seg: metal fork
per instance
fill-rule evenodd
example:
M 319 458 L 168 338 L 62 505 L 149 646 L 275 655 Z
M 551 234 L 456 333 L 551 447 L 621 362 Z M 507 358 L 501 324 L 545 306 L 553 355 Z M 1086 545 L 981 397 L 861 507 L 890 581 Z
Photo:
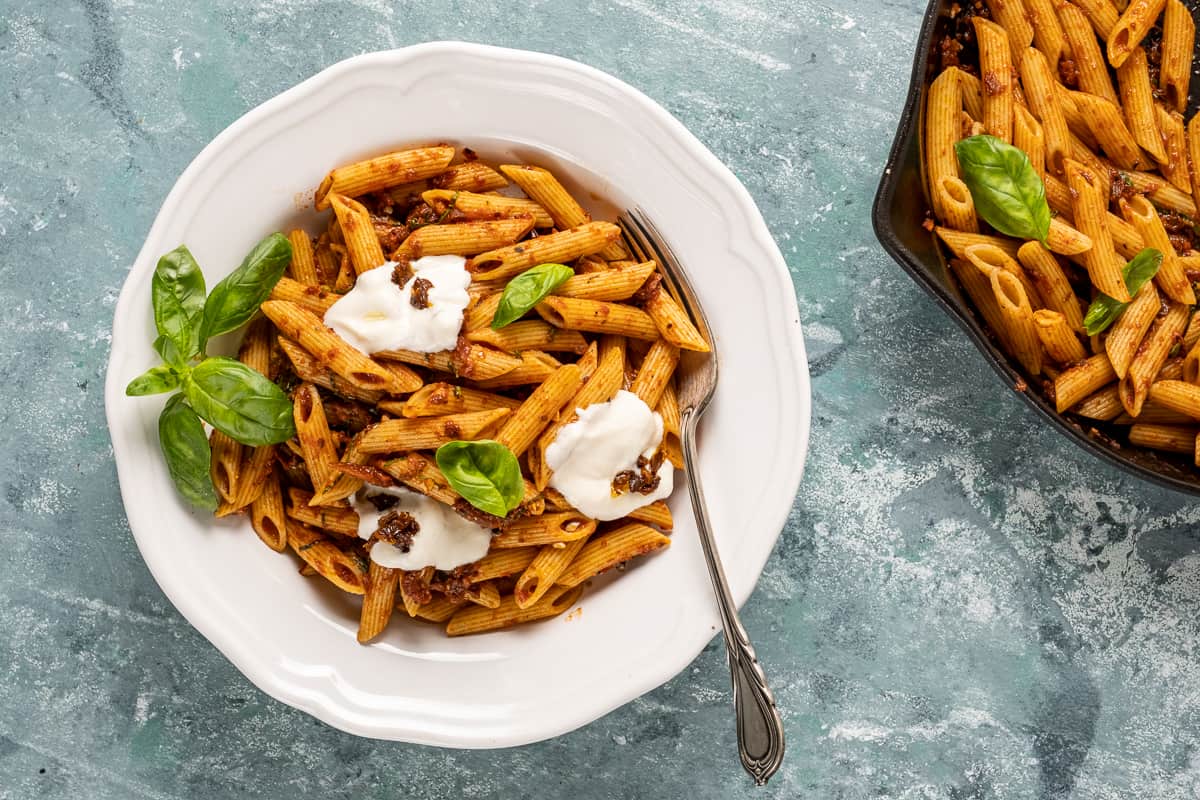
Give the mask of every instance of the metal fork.
M 764 785 L 781 765 L 784 751 L 784 736 L 781 718 L 754 649 L 740 620 L 717 551 L 700 481 L 696 441 L 698 421 L 712 399 L 716 387 L 718 367 L 715 352 L 705 353 L 683 350 L 677 368 L 678 396 L 680 408 L 680 435 L 691 502 L 723 626 L 731 674 L 741 763 L 759 785 Z M 673 252 L 642 210 L 636 207 L 619 216 L 617 222 L 631 251 L 641 261 L 654 260 L 660 268 L 667 290 L 688 314 L 708 343 L 713 343 L 707 319 L 693 289 Z

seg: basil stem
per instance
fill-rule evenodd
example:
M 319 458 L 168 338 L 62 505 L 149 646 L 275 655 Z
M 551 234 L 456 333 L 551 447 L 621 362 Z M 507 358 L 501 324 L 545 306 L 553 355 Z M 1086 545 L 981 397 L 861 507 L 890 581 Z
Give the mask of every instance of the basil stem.
M 574 275 L 573 269 L 562 264 L 546 263 L 534 267 L 516 276 L 505 286 L 491 324 L 491 329 L 498 330 L 522 317 L 555 289 Z
M 166 337 L 174 346 L 183 361 L 200 352 L 200 325 L 205 303 L 205 281 L 199 266 L 186 246 L 181 245 L 158 259 L 151 283 L 152 303 L 156 328 L 161 337 Z
M 452 441 L 441 446 L 435 454 L 437 465 L 454 490 L 476 508 L 498 517 L 504 517 L 522 502 L 524 495 L 524 484 L 517 459 L 509 449 L 498 442 L 490 440 L 473 441 Z
M 955 149 L 964 182 L 970 191 L 976 211 L 994 228 L 1004 234 L 1024 239 L 1037 240 L 1045 246 L 1052 217 L 1045 196 L 1045 186 L 1023 151 L 991 135 L 976 135 L 956 142 Z
M 198 414 L 217 429 L 244 444 L 257 446 L 282 442 L 295 434 L 292 402 L 278 386 L 256 371 L 233 359 L 213 356 L 199 364 L 184 378 L 183 389 L 188 401 Z
M 171 478 L 180 493 L 193 505 L 211 511 L 217 508 L 218 498 L 210 476 L 211 452 L 203 424 L 193 409 L 188 406 L 181 394 L 176 394 L 169 399 L 160 416 L 158 425 L 160 446 L 164 455 Z
M 267 298 L 291 260 L 292 248 L 287 237 L 279 233 L 273 233 L 258 243 L 246 257 L 240 266 L 215 286 L 204 305 L 199 343 L 202 349 L 212 337 L 239 328 L 252 317 Z

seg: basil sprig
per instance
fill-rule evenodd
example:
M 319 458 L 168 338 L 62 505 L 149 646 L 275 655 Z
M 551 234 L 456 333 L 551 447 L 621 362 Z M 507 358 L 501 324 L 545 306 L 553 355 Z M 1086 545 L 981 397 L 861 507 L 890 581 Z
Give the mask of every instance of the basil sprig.
M 955 149 L 964 182 L 970 191 L 976 211 L 994 228 L 1002 233 L 1019 238 L 1036 240 L 1046 245 L 1051 215 L 1045 196 L 1045 186 L 1023 151 L 991 135 L 976 135 L 956 142 Z
M 168 400 L 159 421 L 159 440 L 171 476 L 179 492 L 192 504 L 211 510 L 218 504 L 209 471 L 211 456 L 203 421 L 244 444 L 256 446 L 283 442 L 295 434 L 292 404 L 283 390 L 256 371 L 235 360 L 222 357 L 204 357 L 207 341 L 213 336 L 236 329 L 252 317 L 278 281 L 292 256 L 287 238 L 275 232 L 259 243 L 234 272 L 216 286 L 206 300 L 203 273 L 186 247 L 182 245 L 159 259 L 152 281 L 152 303 L 158 336 L 152 345 L 164 362 L 135 378 L 126 386 L 126 395 L 140 396 L 180 390 Z
M 172 479 L 180 493 L 192 504 L 210 511 L 217 509 L 217 496 L 210 474 L 211 452 L 203 424 L 197 414 L 185 401 L 183 395 L 177 394 L 169 399 L 159 418 L 159 441 Z
M 516 276 L 505 286 L 491 324 L 491 329 L 498 330 L 522 317 L 555 289 L 575 274 L 573 270 L 565 265 L 556 263 L 546 263 L 534 267 Z
M 452 441 L 441 446 L 436 453 L 436 463 L 454 490 L 476 508 L 498 517 L 504 517 L 521 503 L 524 495 L 524 486 L 518 462 L 513 453 L 501 443 L 490 440 Z
M 1145 284 L 1153 278 L 1161 266 L 1163 254 L 1154 248 L 1145 248 L 1123 267 L 1123 278 L 1130 297 L 1135 296 Z M 1091 303 L 1084 318 L 1085 331 L 1089 336 L 1097 334 L 1107 329 L 1120 316 L 1130 303 L 1117 300 L 1105 294 L 1100 294 Z

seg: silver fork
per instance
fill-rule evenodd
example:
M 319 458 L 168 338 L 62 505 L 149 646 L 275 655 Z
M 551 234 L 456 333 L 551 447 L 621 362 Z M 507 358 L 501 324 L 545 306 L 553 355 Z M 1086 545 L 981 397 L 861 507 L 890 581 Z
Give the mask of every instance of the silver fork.
M 718 365 L 715 352 L 705 353 L 683 350 L 677 368 L 678 396 L 680 408 L 680 435 L 691 502 L 699 531 L 700 539 L 719 608 L 730 665 L 741 763 L 759 785 L 764 785 L 781 765 L 784 751 L 784 736 L 781 718 L 754 649 L 740 620 L 717 551 L 700 481 L 696 441 L 698 421 L 713 397 L 717 380 Z M 707 319 L 692 287 L 669 246 L 641 209 L 635 208 L 620 215 L 617 221 L 633 254 L 641 261 L 654 260 L 661 269 L 666 288 L 688 314 L 708 343 L 713 343 Z

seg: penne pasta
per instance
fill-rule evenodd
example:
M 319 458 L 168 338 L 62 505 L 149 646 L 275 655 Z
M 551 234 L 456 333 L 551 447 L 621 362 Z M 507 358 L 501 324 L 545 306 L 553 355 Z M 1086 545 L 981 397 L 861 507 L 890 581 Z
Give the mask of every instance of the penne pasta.
M 1046 63 L 1057 66 L 1061 57 L 1069 55 L 1064 34 L 1055 11 L 1053 0 L 1024 0 L 1024 5 L 1034 32 L 1034 45 L 1043 56 Z M 1027 83 L 1025 88 L 1027 99 L 1030 93 Z
M 274 470 L 270 470 L 264 479 L 260 490 L 250 503 L 250 518 L 253 529 L 263 543 L 273 550 L 280 552 L 287 548 L 288 536 L 278 475 Z
M 1068 159 L 1067 166 L 1068 184 L 1071 190 L 1074 221 L 1079 230 L 1089 237 L 1093 243 L 1092 249 L 1083 254 L 1083 260 L 1092 283 L 1102 292 L 1118 300 L 1128 302 L 1130 298 L 1112 242 L 1112 238 L 1105 221 L 1107 214 L 1107 183 L 1102 184 L 1100 176 L 1094 175 L 1077 162 Z
M 548 296 L 535 309 L 547 322 L 561 328 L 607 334 L 615 334 L 637 339 L 652 341 L 659 338 L 660 333 L 655 321 L 650 315 L 630 305 L 572 298 Z
M 466 440 L 485 438 L 484 434 L 513 413 L 504 407 L 483 411 L 434 417 L 391 419 L 379 422 L 364 431 L 358 445 L 359 452 L 370 454 L 392 453 L 423 449 L 435 449 L 448 442 L 462 439 Z
M 626 300 L 633 296 L 655 270 L 655 262 L 648 261 L 643 263 L 611 268 L 591 273 L 575 275 L 553 290 L 552 294 L 564 297 L 605 301 L 613 301 Z
M 1157 318 L 1145 336 L 1120 384 L 1120 396 L 1126 412 L 1137 418 L 1149 393 L 1150 384 L 1154 381 L 1171 350 L 1177 343 L 1185 328 L 1190 314 L 1190 307 L 1177 303 L 1171 303 L 1166 314 Z
M 671 540 L 658 531 L 640 523 L 628 523 L 608 532 L 592 536 L 566 570 L 562 572 L 556 580 L 557 585 L 568 587 L 575 586 L 592 577 L 634 557 L 668 547 Z
M 549 228 L 555 226 L 550 214 L 534 200 L 497 195 L 442 189 L 434 189 L 422 193 L 423 200 L 439 214 L 452 210 L 471 220 L 497 220 L 510 217 L 532 216 L 535 228 Z
M 366 643 L 377 637 L 386 627 L 396 606 L 395 596 L 399 579 L 399 570 L 384 567 L 372 561 L 369 566 L 365 588 L 357 639 L 361 643 Z
M 352 594 L 364 594 L 366 579 L 366 565 L 355 556 L 345 552 L 334 544 L 331 540 L 303 524 L 290 519 L 286 524 L 287 542 L 294 552 L 320 575 L 342 590 Z
M 276 300 L 290 302 L 299 306 L 322 318 L 328 310 L 341 296 L 315 284 L 310 285 L 283 276 L 272 290 L 270 296 L 270 300 Z
M 318 276 L 316 263 L 312 241 L 307 232 L 300 229 L 289 231 L 288 238 L 292 248 L 292 256 L 288 268 L 291 279 L 303 285 L 310 286 L 318 286 L 321 282 Z
M 1113 67 L 1120 67 L 1137 47 L 1163 10 L 1165 0 L 1130 0 L 1129 4 L 1106 37 L 1108 60 Z
M 580 595 L 580 590 L 569 589 L 561 592 L 555 591 L 547 594 L 537 603 L 524 609 L 518 608 L 512 596 L 502 598 L 500 606 L 494 609 L 490 609 L 478 606 L 467 607 L 454 614 L 447 623 L 446 632 L 448 636 L 457 636 L 496 630 L 560 615 L 576 603 Z
M 499 330 L 486 327 L 467 333 L 466 338 L 470 341 L 488 345 L 496 349 L 510 353 L 517 353 L 532 349 L 551 352 L 565 352 L 582 353 L 588 348 L 587 340 L 577 331 L 565 330 L 539 320 L 526 320 L 509 324 Z
M 560 367 L 532 392 L 522 405 L 506 418 L 494 439 L 506 446 L 515 456 L 520 457 L 557 416 L 569 399 L 575 395 L 583 381 L 580 368 L 574 364 L 568 364 Z
M 527 214 L 506 219 L 427 225 L 419 228 L 409 235 L 391 255 L 394 261 L 411 260 L 426 256 L 450 254 L 468 256 L 511 245 L 531 230 L 534 224 L 534 217 Z
M 1138 48 L 1117 71 L 1121 103 L 1132 135 L 1137 145 L 1144 149 L 1156 161 L 1161 164 L 1166 162 L 1167 156 L 1161 135 L 1150 82 L 1148 63 L 1144 51 Z
M 517 580 L 513 594 L 517 608 L 529 608 L 554 587 L 556 580 L 576 558 L 587 542 L 587 536 L 561 544 L 551 544 L 542 547 Z
M 435 189 L 469 191 L 478 193 L 494 191 L 508 186 L 508 181 L 498 172 L 482 162 L 470 161 L 453 166 L 429 179 L 429 185 Z
M 268 301 L 262 304 L 263 313 L 287 336 L 313 355 L 327 368 L 358 389 L 388 391 L 392 390 L 395 378 L 392 373 L 342 340 L 317 317 L 310 312 L 295 304 L 284 301 Z
M 453 147 L 439 146 L 394 152 L 334 169 L 324 179 L 315 193 L 314 204 L 319 211 L 330 207 L 333 193 L 353 197 L 434 176 L 444 171 L 456 152 Z
M 1195 22 L 1189 9 L 1181 0 L 1165 0 L 1162 28 L 1161 61 L 1159 84 L 1168 107 L 1181 114 L 1186 112 L 1195 42 Z M 1193 172 L 1200 163 L 1193 159 Z
M 1107 355 L 1097 353 L 1082 362 L 1063 371 L 1054 381 L 1054 392 L 1057 409 L 1060 413 L 1074 406 L 1085 398 L 1102 389 L 1117 378 Z
M 386 260 L 367 210 L 362 204 L 351 198 L 334 193 L 328 196 L 344 237 L 346 250 L 355 274 L 359 274 L 383 265 Z
M 1161 219 L 1151 203 L 1139 194 L 1127 200 L 1122 198 L 1119 204 L 1125 219 L 1135 228 L 1146 247 L 1154 248 L 1163 254 L 1162 263 L 1154 278 L 1156 285 L 1165 295 L 1178 303 L 1195 305 L 1196 297 L 1191 283 L 1171 243 Z
M 469 265 L 474 273 L 475 280 L 484 281 L 508 279 L 533 266 L 543 263 L 565 263 L 585 255 L 600 252 L 619 238 L 620 230 L 617 226 L 606 222 L 590 222 L 578 227 L 538 237 L 532 240 L 488 251 L 475 256 Z
M 657 406 L 666 387 L 673 377 L 680 355 L 679 348 L 663 339 L 654 342 L 639 366 L 637 374 L 629 390 L 640 398 L 652 409 Z
M 1200 386 L 1177 380 L 1161 380 L 1152 384 L 1149 391 L 1149 396 L 1160 405 L 1185 415 L 1193 419 L 1200 419 Z
M 581 226 L 591 222 L 591 217 L 565 189 L 549 170 L 529 165 L 502 165 L 499 169 L 529 197 L 545 208 L 552 218 L 555 227 L 561 230 L 567 230 Z M 625 258 L 627 254 L 624 249 L 618 242 L 614 241 L 598 252 L 607 260 Z
M 983 96 L 983 124 L 988 133 L 1008 143 L 1012 142 L 1013 109 L 1014 105 L 1012 55 L 1009 36 L 1001 26 L 975 15 L 972 20 L 979 52 L 982 83 L 985 88 Z
M 1181 192 L 1192 192 L 1192 180 L 1188 163 L 1188 144 L 1182 116 L 1176 112 L 1164 109 L 1160 104 L 1155 109 L 1164 144 L 1166 158 L 1161 164 L 1162 171 L 1170 183 Z
M 959 117 L 962 108 L 961 83 L 955 71 L 946 70 L 930 86 L 926 103 L 925 122 L 926 161 L 930 195 L 936 216 L 955 228 L 968 231 L 978 231 L 973 202 L 969 192 L 960 177 L 954 145 L 961 137 Z
M 1186 427 L 1185 426 L 1138 423 L 1131 426 L 1129 432 L 1130 443 L 1142 447 L 1170 452 L 1194 454 L 1197 438 L 1197 431 L 1195 427 Z
M 1033 313 L 1033 320 L 1036 333 L 1050 359 L 1062 365 L 1069 365 L 1084 360 L 1086 353 L 1076 334 L 1061 313 L 1045 309 L 1041 309 Z
M 642 306 L 652 320 L 662 338 L 678 348 L 700 352 L 710 352 L 711 348 L 709 344 L 699 332 L 686 313 L 665 288 L 659 287 L 648 294 Z M 629 332 L 614 331 L 635 338 L 644 338 Z
M 1119 99 L 1114 89 L 1102 54 L 1091 24 L 1079 7 L 1069 2 L 1064 2 L 1057 7 L 1060 22 L 1067 42 L 1073 56 L 1073 60 L 1078 76 L 1079 88 L 1083 91 L 1102 98 L 1114 104 L 1119 103 Z
M 1139 289 L 1139 293 L 1111 327 L 1105 341 L 1105 349 L 1117 378 L 1124 378 L 1127 370 L 1147 330 L 1159 311 L 1161 305 L 1158 293 L 1151 282 Z

